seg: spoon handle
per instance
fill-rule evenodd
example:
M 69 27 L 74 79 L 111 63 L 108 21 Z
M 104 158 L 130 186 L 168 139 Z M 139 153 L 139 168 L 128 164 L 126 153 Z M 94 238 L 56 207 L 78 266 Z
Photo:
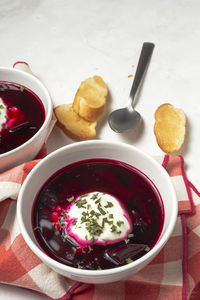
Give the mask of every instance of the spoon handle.
M 132 86 L 130 93 L 130 97 L 132 100 L 132 108 L 135 96 L 141 81 L 144 74 L 146 70 L 152 54 L 154 48 L 154 44 L 153 43 L 145 42 L 143 45 L 139 60 L 136 72 Z

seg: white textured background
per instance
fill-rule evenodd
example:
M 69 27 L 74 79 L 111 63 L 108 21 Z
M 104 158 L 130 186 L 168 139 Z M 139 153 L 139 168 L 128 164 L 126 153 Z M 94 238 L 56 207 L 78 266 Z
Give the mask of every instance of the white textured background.
M 101 75 L 108 85 L 109 93 L 107 108 L 103 118 L 99 121 L 97 135 L 100 139 L 121 141 L 132 144 L 151 155 L 159 155 L 163 153 L 157 145 L 153 132 L 154 118 L 154 112 L 160 104 L 168 102 L 185 111 L 187 118 L 187 128 L 185 143 L 180 152 L 185 158 L 187 176 L 200 189 L 200 128 L 199 124 L 200 112 L 200 0 L 194 0 L 108 0 L 0 0 L 0 66 L 11 67 L 15 61 L 23 60 L 29 63 L 33 71 L 43 82 L 49 90 L 55 105 L 72 102 L 76 91 L 81 81 L 92 75 Z M 107 117 L 112 110 L 126 105 L 133 78 L 128 78 L 128 74 L 134 76 L 142 44 L 144 41 L 155 42 L 155 47 L 142 90 L 136 108 L 144 116 L 141 126 L 123 134 L 114 133 L 108 126 Z M 32 299 L 45 299 L 43 297 L 22 289 L 0 285 L 0 299 L 11 299 L 15 300 Z M 48 141 L 48 149 L 51 151 L 63 145 L 73 143 L 59 129 L 55 128 Z

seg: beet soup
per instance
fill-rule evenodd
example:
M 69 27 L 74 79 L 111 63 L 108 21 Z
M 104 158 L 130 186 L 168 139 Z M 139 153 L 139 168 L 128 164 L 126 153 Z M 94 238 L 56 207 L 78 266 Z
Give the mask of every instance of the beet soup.
M 164 219 L 164 212 L 162 200 L 156 188 L 146 176 L 134 167 L 122 162 L 108 159 L 99 158 L 85 160 L 70 164 L 53 174 L 42 187 L 36 197 L 32 210 L 32 224 L 35 236 L 40 246 L 46 254 L 57 261 L 72 267 L 91 270 L 98 270 L 118 267 L 129 263 L 145 255 L 155 244 L 158 240 L 163 227 Z
M 38 131 L 44 122 L 45 118 L 45 111 L 42 103 L 38 96 L 29 89 L 21 85 L 13 83 L 0 81 L 0 155 L 14 149 L 25 143 L 27 141 Z

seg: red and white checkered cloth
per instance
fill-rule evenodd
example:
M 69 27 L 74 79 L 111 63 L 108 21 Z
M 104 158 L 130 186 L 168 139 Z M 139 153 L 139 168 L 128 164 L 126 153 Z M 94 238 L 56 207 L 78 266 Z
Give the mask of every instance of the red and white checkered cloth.
M 174 185 L 177 195 L 179 207 L 179 214 L 174 232 L 169 240 L 163 249 L 158 255 L 149 265 L 139 272 L 122 281 L 108 284 L 92 285 L 78 283 L 64 277 L 56 273 L 44 264 L 33 254 L 24 241 L 17 224 L 16 215 L 16 202 L 19 190 L 28 172 L 38 163 L 38 159 L 19 166 L 9 171 L 0 174 L 0 282 L 3 283 L 22 287 L 42 293 L 52 299 L 67 300 L 65 299 L 82 300 L 110 300 L 114 299 L 123 300 L 174 300 L 185 299 L 200 300 L 200 194 L 194 186 L 187 179 L 184 169 L 184 162 L 181 156 L 174 157 L 166 155 L 162 158 L 157 158 L 159 161 L 168 172 Z

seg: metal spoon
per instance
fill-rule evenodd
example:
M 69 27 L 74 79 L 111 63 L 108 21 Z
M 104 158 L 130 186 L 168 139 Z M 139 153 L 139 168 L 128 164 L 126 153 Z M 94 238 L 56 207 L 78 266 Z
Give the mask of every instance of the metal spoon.
M 120 133 L 130 128 L 135 126 L 141 118 L 141 116 L 138 112 L 134 110 L 134 103 L 135 97 L 139 87 L 144 74 L 146 70 L 152 54 L 154 48 L 154 44 L 152 43 L 144 43 L 142 49 L 139 60 L 135 76 L 129 96 L 130 100 L 128 107 L 127 107 L 113 111 L 109 116 L 108 121 L 111 128 L 113 130 L 116 132 Z

